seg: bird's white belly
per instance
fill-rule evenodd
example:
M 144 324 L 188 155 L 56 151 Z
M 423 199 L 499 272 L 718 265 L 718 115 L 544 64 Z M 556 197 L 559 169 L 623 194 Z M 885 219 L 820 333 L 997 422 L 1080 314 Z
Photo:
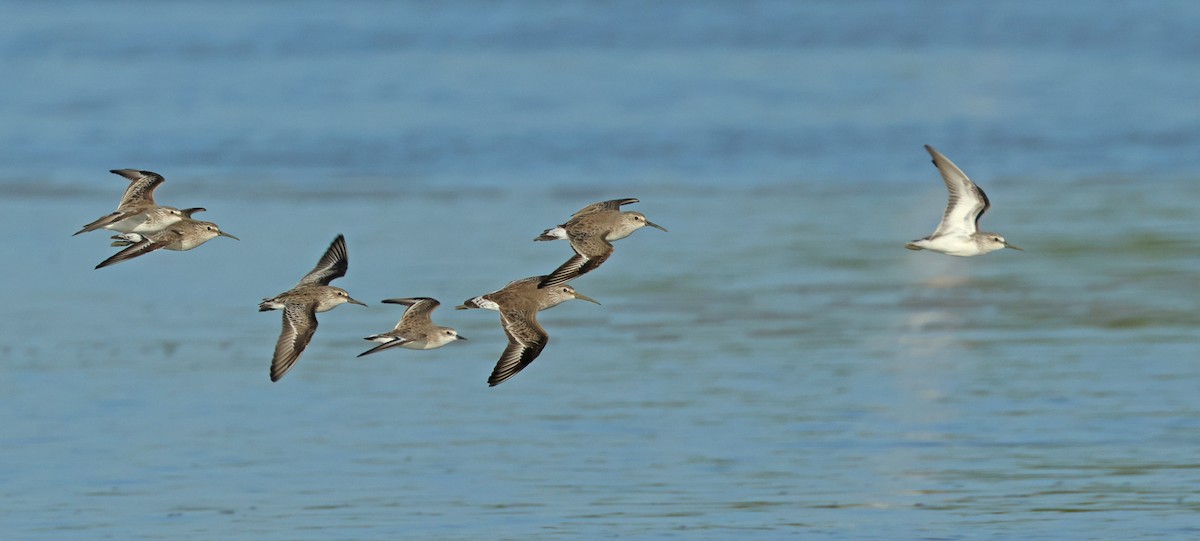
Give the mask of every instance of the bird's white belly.
M 198 246 L 203 244 L 213 237 L 201 237 L 189 236 L 183 238 L 179 241 L 164 247 L 168 250 L 185 251 L 190 250 Z
M 417 340 L 415 341 L 408 342 L 400 346 L 407 349 L 421 350 L 432 349 L 438 346 L 437 345 L 433 345 L 429 342 L 424 340 Z
M 615 230 L 605 235 L 605 240 L 610 242 L 622 239 L 627 237 L 631 235 L 634 230 L 629 230 L 625 231 L 619 230 Z
M 182 217 L 169 212 L 159 212 L 151 211 L 138 214 L 106 226 L 103 228 L 124 233 L 152 233 L 161 231 L 169 226 L 181 221 Z
M 103 229 L 115 231 L 122 233 L 145 233 L 154 232 L 148 230 L 145 226 L 147 219 L 146 215 L 143 213 L 103 226 Z
M 318 303 L 315 309 L 315 312 L 326 312 L 346 302 L 340 298 L 322 298 Z
M 931 239 L 918 242 L 916 244 L 927 250 L 936 251 L 948 255 L 965 257 L 978 255 L 982 253 L 974 239 L 967 235 L 943 235 Z

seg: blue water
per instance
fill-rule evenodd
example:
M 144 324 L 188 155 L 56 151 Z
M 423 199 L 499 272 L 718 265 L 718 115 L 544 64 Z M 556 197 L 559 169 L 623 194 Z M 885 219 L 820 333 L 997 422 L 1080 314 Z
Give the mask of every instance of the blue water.
M 981 539 L 1190 539 L 1200 534 L 1200 339 L 1200 213 L 1199 6 L 1193 3 L 758 2 L 246 3 L 210 2 L 0 3 L 0 206 L 9 266 L 0 348 L 0 532 L 5 539 Z M 505 342 L 494 313 L 448 308 L 514 279 L 548 272 L 569 256 L 567 245 L 529 240 L 591 201 L 638 196 L 636 208 L 671 231 L 639 230 L 598 270 L 573 283 L 604 305 L 569 302 L 539 316 L 553 339 L 534 365 L 498 388 L 484 383 Z M 125 182 L 106 171 L 123 166 L 162 172 L 160 203 L 196 207 L 243 241 L 218 238 L 193 251 L 157 253 L 99 271 L 91 268 L 113 252 L 104 234 L 69 235 L 113 207 Z M 338 232 L 347 236 L 351 265 L 340 285 L 371 307 L 344 306 L 321 315 L 317 336 L 291 373 L 273 385 L 266 375 L 280 315 L 255 311 L 258 300 L 294 285 Z M 1028 250 L 961 259 L 903 250 L 903 243 L 932 231 L 946 197 L 922 144 L 937 146 L 987 190 L 993 205 L 982 224 Z M 443 300 L 433 318 L 472 339 L 431 351 L 391 351 L 356 360 L 369 344 L 360 338 L 392 327 L 400 311 L 378 299 L 422 295 Z

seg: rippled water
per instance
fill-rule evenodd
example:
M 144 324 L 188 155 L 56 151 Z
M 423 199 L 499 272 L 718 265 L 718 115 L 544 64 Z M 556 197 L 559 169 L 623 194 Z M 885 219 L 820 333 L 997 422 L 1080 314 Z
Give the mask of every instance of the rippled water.
M 1198 10 L 1186 2 L 1097 9 L 929 3 L 573 4 L 242 4 L 213 2 L 185 7 L 135 3 L 76 4 L 52 13 L 36 4 L 10 3 L 0 55 L 25 84 L 0 87 L 0 180 L 10 268 L 0 352 L 0 531 L 5 538 L 510 539 L 650 538 L 723 539 L 1191 538 L 1197 535 L 1200 428 L 1198 309 L 1200 205 L 1195 63 Z M 570 255 L 566 243 L 533 243 L 531 238 L 592 200 L 628 196 L 669 234 L 647 229 L 619 242 L 613 258 L 574 285 L 604 304 L 567 303 L 540 315 L 553 340 L 532 367 L 496 389 L 484 383 L 505 342 L 494 313 L 448 308 L 515 278 L 547 272 Z M 161 203 L 208 207 L 206 217 L 244 240 L 217 239 L 191 252 L 158 253 L 95 272 L 92 267 L 112 252 L 103 234 L 69 235 L 111 207 L 123 181 L 104 172 L 129 165 L 164 172 Z M 257 300 L 292 286 L 338 232 L 347 235 L 351 271 L 338 284 L 372 305 L 325 312 L 313 344 L 283 382 L 266 378 L 280 315 L 255 311 Z M 934 143 L 986 188 L 994 206 L 982 223 L 1027 250 L 962 259 L 903 250 L 904 242 L 930 233 L 946 197 L 921 144 Z M 400 311 L 378 299 L 419 294 L 444 301 L 434 317 L 472 339 L 432 351 L 392 351 L 356 360 L 365 335 L 390 328 Z

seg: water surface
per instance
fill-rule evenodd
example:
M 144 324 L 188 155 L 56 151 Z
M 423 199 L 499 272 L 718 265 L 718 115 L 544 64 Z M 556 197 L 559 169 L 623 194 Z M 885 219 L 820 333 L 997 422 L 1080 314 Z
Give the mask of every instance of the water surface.
M 10 538 L 507 539 L 724 539 L 1191 538 L 1197 534 L 1200 416 L 1196 284 L 1200 282 L 1199 109 L 1194 101 L 1198 11 L 1191 3 L 1108 4 L 782 3 L 347 3 L 63 3 L 53 7 L 10 1 L 0 28 L 0 56 L 16 84 L 0 86 L 0 211 L 10 232 L 0 364 L 1 531 Z M 553 340 L 533 366 L 496 389 L 484 383 L 505 342 L 494 313 L 449 308 L 512 279 L 548 272 L 569 256 L 567 244 L 530 241 L 592 200 L 627 197 L 670 232 L 638 231 L 600 269 L 574 283 L 604 306 L 570 302 L 540 315 Z M 124 181 L 105 172 L 118 166 L 151 169 L 167 175 L 160 203 L 209 208 L 203 216 L 244 240 L 217 239 L 193 251 L 158 253 L 98 271 L 91 268 L 113 252 L 102 233 L 70 237 L 77 227 L 112 209 Z M 339 232 L 349 240 L 350 272 L 336 283 L 372 305 L 322 313 L 317 337 L 288 377 L 272 385 L 266 375 L 280 315 L 254 311 L 258 300 L 291 287 Z M 994 206 L 982 223 L 1027 250 L 963 259 L 903 250 L 903 243 L 931 232 L 946 198 L 921 143 L 937 145 L 988 191 Z M 443 300 L 434 317 L 472 339 L 432 351 L 394 351 L 359 359 L 367 335 L 393 326 L 400 310 L 377 300 L 421 294 Z

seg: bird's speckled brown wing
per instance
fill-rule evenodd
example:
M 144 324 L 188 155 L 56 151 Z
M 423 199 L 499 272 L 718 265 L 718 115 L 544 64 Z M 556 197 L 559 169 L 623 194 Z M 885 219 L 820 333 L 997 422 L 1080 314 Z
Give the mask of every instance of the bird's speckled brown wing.
M 498 385 L 515 375 L 535 360 L 549 341 L 549 336 L 536 320 L 536 308 L 514 307 L 506 309 L 502 307 L 500 312 L 502 325 L 508 340 L 508 345 L 502 354 L 488 380 L 489 387 Z
M 121 176 L 131 181 L 124 193 L 118 208 L 151 206 L 155 205 L 153 193 L 165 180 L 161 175 L 150 171 L 143 171 L 132 169 L 122 169 L 120 170 L 111 170 L 110 172 Z
M 183 232 L 174 228 L 169 229 L 150 235 L 142 235 L 142 240 L 131 245 L 98 264 L 94 269 L 98 269 L 131 259 L 165 247 L 180 240 L 183 236 Z M 118 245 L 126 241 L 119 241 Z
M 316 303 L 289 303 L 285 304 L 282 319 L 282 331 L 276 345 L 270 370 L 271 381 L 277 381 L 288 372 L 312 339 L 318 324 L 315 314 Z
M 572 215 L 572 219 L 585 214 L 600 211 L 617 211 L 621 206 L 636 203 L 640 201 L 635 198 L 623 198 L 604 201 L 593 203 L 584 207 Z
M 328 286 L 333 280 L 344 276 L 348 269 L 348 256 L 344 236 L 339 234 L 334 240 L 319 261 L 314 269 L 307 274 L 298 282 L 296 287 L 315 284 Z

